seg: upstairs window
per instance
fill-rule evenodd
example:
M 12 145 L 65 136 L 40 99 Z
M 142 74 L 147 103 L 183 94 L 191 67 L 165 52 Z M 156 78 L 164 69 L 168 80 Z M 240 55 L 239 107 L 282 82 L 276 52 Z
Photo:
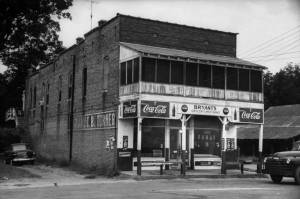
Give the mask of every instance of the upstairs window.
M 133 81 L 132 77 L 133 79 L 133 61 L 131 60 L 127 62 L 127 84 L 131 84 Z
M 183 62 L 177 61 L 171 61 L 171 83 L 174 84 L 183 84 Z
M 58 101 L 60 102 L 62 98 L 62 77 L 60 74 L 58 81 Z
M 137 58 L 133 60 L 133 83 L 135 83 L 139 81 L 139 58 Z
M 251 91 L 254 92 L 262 92 L 262 71 L 252 70 L 251 71 Z
M 156 61 L 155 59 L 147 58 L 143 58 L 142 61 L 142 81 L 149 82 L 155 82 L 155 75 Z
M 227 83 L 227 89 L 232 90 L 238 90 L 238 69 L 236 68 L 227 68 L 227 81 L 226 79 Z
M 213 71 L 213 88 L 220 89 L 224 89 L 225 87 L 225 68 L 223 67 L 218 66 L 214 66 L 212 67 Z
M 249 88 L 249 80 L 250 82 L 249 74 L 249 70 L 247 69 L 239 69 L 239 90 L 243 91 L 247 91 L 251 90 Z
M 161 59 L 157 60 L 157 82 L 160 83 L 168 83 L 170 82 L 169 78 L 170 70 L 170 62 L 171 61 Z
M 139 81 L 139 58 L 135 58 L 137 59 L 130 60 L 126 62 L 122 62 L 120 66 L 120 83 L 121 85 L 125 85 L 135 83 Z
M 121 71 L 120 84 L 122 85 L 126 85 L 126 62 L 122 62 L 124 63 L 121 63 Z
M 47 83 L 47 87 L 46 96 L 46 103 L 48 106 L 49 102 L 49 97 L 50 87 L 50 83 Z
M 82 96 L 85 97 L 86 97 L 87 91 L 87 68 L 84 68 L 82 72 Z
M 211 88 L 211 66 L 209 65 L 200 64 L 199 67 L 199 86 L 202 87 L 207 87 Z
M 194 63 L 186 63 L 186 85 L 194 86 L 198 85 L 198 64 Z

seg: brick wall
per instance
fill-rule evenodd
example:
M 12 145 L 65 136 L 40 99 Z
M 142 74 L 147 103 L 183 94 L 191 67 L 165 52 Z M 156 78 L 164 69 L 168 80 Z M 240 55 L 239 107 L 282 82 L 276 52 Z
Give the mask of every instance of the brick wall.
M 193 27 L 168 23 L 145 19 L 128 16 L 120 15 L 120 41 L 132 43 L 137 43 L 147 45 L 151 45 L 161 47 L 172 48 L 186 50 L 211 54 L 223 55 L 235 57 L 236 55 L 236 34 Z

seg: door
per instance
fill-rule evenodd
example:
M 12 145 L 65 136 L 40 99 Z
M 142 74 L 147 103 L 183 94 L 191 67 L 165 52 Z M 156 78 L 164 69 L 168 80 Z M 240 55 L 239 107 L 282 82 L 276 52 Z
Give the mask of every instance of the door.
M 175 129 L 170 129 L 170 160 L 181 160 L 182 141 L 182 134 L 178 131 L 181 129 L 173 128 Z M 189 154 L 189 132 L 190 131 L 186 130 L 186 150 L 187 152 L 186 157 L 188 160 Z

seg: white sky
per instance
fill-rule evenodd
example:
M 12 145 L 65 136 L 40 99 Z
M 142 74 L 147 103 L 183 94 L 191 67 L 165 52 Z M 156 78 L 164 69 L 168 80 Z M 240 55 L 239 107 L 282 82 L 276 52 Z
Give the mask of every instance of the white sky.
M 95 27 L 100 19 L 109 20 L 118 13 L 157 20 L 171 22 L 199 27 L 239 33 L 237 37 L 237 56 L 252 62 L 267 66 L 271 72 L 277 72 L 289 62 L 300 63 L 300 0 L 213 0 L 215 1 L 203 0 L 93 0 L 93 27 Z M 75 43 L 76 37 L 83 37 L 84 33 L 89 32 L 91 22 L 90 17 L 91 5 L 90 0 L 74 0 L 73 5 L 70 9 L 72 16 L 72 21 L 66 20 L 60 20 L 61 26 L 60 38 L 63 42 L 64 46 L 68 47 Z M 0 73 L 5 69 L 0 63 Z M 269 42 L 264 44 L 267 40 Z

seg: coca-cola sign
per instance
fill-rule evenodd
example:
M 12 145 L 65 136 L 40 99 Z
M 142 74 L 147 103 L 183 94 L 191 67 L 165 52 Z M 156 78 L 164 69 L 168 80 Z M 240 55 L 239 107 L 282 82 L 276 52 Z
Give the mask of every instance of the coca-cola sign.
M 124 102 L 123 105 L 123 118 L 134 117 L 138 116 L 137 115 L 137 101 L 131 101 L 127 102 Z
M 263 123 L 263 109 L 256 109 L 244 108 L 240 108 L 239 110 L 240 122 L 251 123 Z
M 169 116 L 169 104 L 168 102 L 164 102 L 146 101 L 141 101 L 141 116 L 146 117 L 158 117 L 168 118 Z

